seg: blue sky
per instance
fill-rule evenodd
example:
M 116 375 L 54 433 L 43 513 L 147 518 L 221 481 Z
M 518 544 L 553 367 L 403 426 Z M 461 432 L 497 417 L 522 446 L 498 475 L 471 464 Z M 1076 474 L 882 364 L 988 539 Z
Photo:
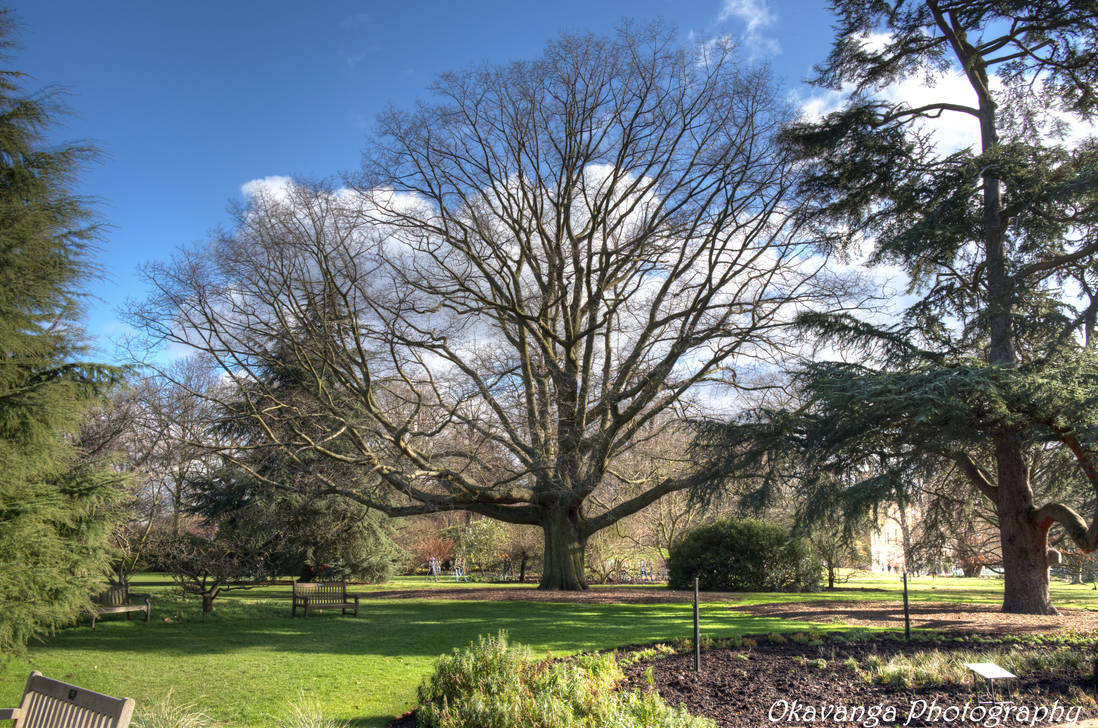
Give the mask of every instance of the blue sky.
M 53 139 L 89 139 L 104 152 L 103 161 L 80 175 L 79 190 L 97 199 L 100 216 L 110 227 L 95 260 L 107 275 L 89 284 L 87 327 L 99 358 L 119 360 L 112 341 L 124 330 L 117 311 L 127 298 L 143 298 L 145 289 L 137 270 L 142 262 L 169 257 L 180 245 L 200 242 L 227 220 L 226 209 L 249 180 L 278 175 L 322 179 L 357 169 L 378 112 L 391 104 L 408 108 L 440 72 L 537 56 L 547 41 L 566 31 L 610 32 L 625 17 L 641 21 L 662 18 L 676 25 L 685 42 L 726 34 L 742 38 L 746 54 L 771 65 L 793 93 L 811 93 L 800 84 L 829 50 L 831 17 L 825 3 L 794 0 L 616 1 L 564 0 L 548 4 L 505 1 L 306 2 L 285 0 L 221 2 L 91 2 L 71 0 L 19 0 L 10 5 L 21 26 L 8 68 L 28 73 L 27 89 L 55 86 L 66 90 L 72 115 L 52 131 Z

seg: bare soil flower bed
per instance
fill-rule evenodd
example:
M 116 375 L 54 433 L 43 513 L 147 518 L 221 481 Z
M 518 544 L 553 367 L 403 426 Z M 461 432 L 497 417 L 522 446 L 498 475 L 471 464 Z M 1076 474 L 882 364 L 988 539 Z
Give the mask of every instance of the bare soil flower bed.
M 875 640 L 845 645 L 826 639 L 820 644 L 776 644 L 760 637 L 757 646 L 703 649 L 701 673 L 694 672 L 692 651 L 643 661 L 627 667 L 630 687 L 652 686 L 671 704 L 683 703 L 692 714 L 710 717 L 726 728 L 759 728 L 763 726 L 883 725 L 940 726 L 1052 725 L 1056 705 L 1061 707 L 1059 723 L 1098 717 L 1093 698 L 1093 684 L 1089 669 L 1076 673 L 1055 670 L 1030 672 L 1013 681 L 1008 691 L 997 687 L 994 701 L 983 683 L 917 688 L 870 684 L 847 661 L 851 658 L 863 666 L 871 654 L 886 660 L 894 654 L 933 650 L 943 651 L 1008 649 L 1010 645 L 920 641 Z M 1043 720 L 1033 722 L 1037 710 L 1044 706 Z M 889 721 L 888 706 L 892 707 L 894 717 Z M 996 704 L 999 718 L 991 717 Z M 1023 705 L 1028 709 L 1024 714 L 1018 712 Z M 1005 717 L 1006 706 L 1013 706 Z M 844 715 L 855 720 L 840 720 Z

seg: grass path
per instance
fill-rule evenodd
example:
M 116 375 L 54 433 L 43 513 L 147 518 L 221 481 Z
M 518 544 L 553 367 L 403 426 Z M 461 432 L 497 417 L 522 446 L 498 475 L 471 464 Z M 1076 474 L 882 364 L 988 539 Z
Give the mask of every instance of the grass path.
M 162 577 L 152 577 L 155 586 L 136 585 L 134 590 L 155 592 L 153 624 L 107 616 L 93 632 L 86 624 L 63 630 L 43 644 L 32 646 L 29 660 L 10 663 L 0 675 L 0 706 L 15 706 L 29 669 L 108 693 L 136 698 L 139 706 L 171 694 L 174 701 L 191 703 L 227 726 L 263 727 L 290 702 L 301 698 L 317 701 L 327 715 L 350 720 L 353 726 L 380 726 L 415 704 L 415 687 L 429 671 L 436 655 L 471 642 L 479 634 L 507 630 L 515 641 L 525 643 L 542 653 L 558 654 L 688 638 L 693 620 L 689 604 L 612 604 L 369 598 L 370 592 L 413 587 L 423 588 L 425 598 L 435 589 L 452 589 L 453 583 L 427 584 L 417 579 L 366 589 L 358 618 L 328 613 L 290 620 L 288 587 L 268 587 L 228 593 L 217 601 L 216 613 L 203 622 L 195 604 L 172 596 Z M 703 603 L 701 614 L 705 634 L 715 637 L 805 629 L 808 624 L 731 613 L 726 602 Z M 912 584 L 913 599 L 993 602 L 999 598 L 1001 581 L 927 578 Z M 736 603 L 832 598 L 867 599 L 898 598 L 897 580 L 873 579 L 848 584 L 860 590 L 804 595 L 739 595 Z M 1056 586 L 1057 603 L 1098 608 L 1098 594 L 1089 587 Z

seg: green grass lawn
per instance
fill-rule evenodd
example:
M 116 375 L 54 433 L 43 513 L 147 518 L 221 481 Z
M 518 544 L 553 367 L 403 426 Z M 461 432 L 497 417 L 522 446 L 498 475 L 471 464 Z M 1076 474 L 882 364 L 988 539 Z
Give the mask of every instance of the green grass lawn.
M 174 596 L 165 577 L 149 575 L 135 583 L 135 590 L 155 593 L 153 624 L 117 616 L 103 617 L 94 632 L 85 624 L 68 628 L 31 649 L 29 661 L 11 662 L 0 676 L 0 707 L 16 705 L 29 669 L 110 694 L 133 697 L 141 705 L 171 694 L 174 701 L 190 703 L 227 726 L 264 726 L 290 702 L 304 698 L 320 704 L 327 715 L 350 720 L 353 726 L 380 726 L 414 705 L 416 685 L 428 674 L 435 656 L 471 642 L 479 634 L 507 630 L 514 641 L 525 643 L 541 653 L 561 654 L 688 638 L 693 618 L 689 604 L 649 605 L 605 605 L 529 602 L 483 602 L 460 600 L 370 598 L 369 593 L 394 588 L 451 589 L 455 584 L 404 578 L 380 587 L 366 587 L 358 618 L 323 611 L 307 619 L 289 617 L 289 586 L 233 591 L 218 599 L 215 613 L 203 622 L 197 604 Z M 982 579 L 912 579 L 912 599 L 996 602 L 1001 596 L 1001 581 Z M 715 637 L 805 629 L 807 624 L 735 615 L 722 602 L 702 604 L 703 633 Z M 899 599 L 899 579 L 852 579 L 841 592 L 804 595 L 741 595 L 736 602 L 789 601 L 820 598 Z M 1056 584 L 1053 595 L 1058 604 L 1098 607 L 1098 593 L 1090 588 Z

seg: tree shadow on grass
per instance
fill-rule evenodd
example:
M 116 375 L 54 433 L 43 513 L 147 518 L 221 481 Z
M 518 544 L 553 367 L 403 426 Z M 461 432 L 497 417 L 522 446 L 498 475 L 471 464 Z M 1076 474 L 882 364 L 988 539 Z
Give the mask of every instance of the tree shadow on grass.
M 329 654 L 335 656 L 434 656 L 473 641 L 478 635 L 505 630 L 516 641 L 556 653 L 581 651 L 688 638 L 693 630 L 690 604 L 622 605 L 509 602 L 472 602 L 429 600 L 363 601 L 358 617 L 323 612 L 306 618 L 275 615 L 266 605 L 256 605 L 254 619 L 239 611 L 207 620 L 155 621 L 151 624 L 121 620 L 99 624 L 94 632 L 87 625 L 64 630 L 35 651 L 82 649 L 127 653 L 153 652 L 178 656 L 220 654 L 259 649 L 289 654 Z M 704 605 L 702 611 L 703 631 L 715 636 L 788 629 L 796 625 L 777 617 L 734 614 L 724 607 Z
M 692 609 L 690 604 L 620 605 L 573 603 L 365 599 L 357 617 L 324 612 L 305 618 L 290 619 L 288 600 L 244 598 L 218 606 L 219 612 L 203 623 L 194 608 L 171 622 L 101 621 L 94 632 L 86 625 L 66 629 L 33 649 L 35 660 L 64 679 L 71 670 L 74 682 L 147 699 L 175 685 L 186 685 L 185 698 L 213 711 L 231 712 L 242 700 L 272 710 L 279 697 L 269 691 L 302 688 L 343 705 L 349 694 L 360 690 L 366 703 L 348 715 L 349 705 L 337 710 L 357 728 L 383 726 L 414 697 L 415 685 L 427 674 L 434 657 L 473 642 L 478 635 L 506 630 L 514 641 L 551 655 L 688 639 L 692 633 Z M 702 633 L 714 637 L 806 628 L 776 617 L 734 614 L 726 604 L 702 604 Z M 14 696 L 26 673 L 8 687 Z M 139 675 L 148 670 L 159 676 L 151 681 Z M 271 675 L 293 676 L 272 681 Z

